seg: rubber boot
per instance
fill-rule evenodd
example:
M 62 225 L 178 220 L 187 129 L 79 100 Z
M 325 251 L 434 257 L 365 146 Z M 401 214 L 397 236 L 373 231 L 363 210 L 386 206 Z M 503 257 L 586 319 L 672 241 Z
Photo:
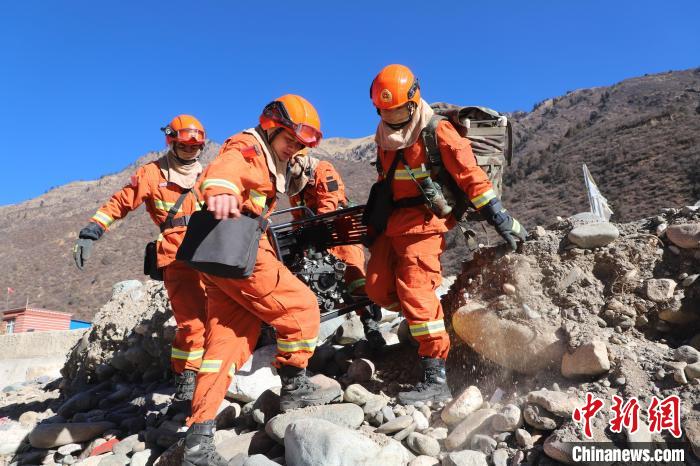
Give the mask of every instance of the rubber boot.
M 335 387 L 331 388 L 323 388 L 315 384 L 307 377 L 305 369 L 285 365 L 278 369 L 282 385 L 280 393 L 280 411 L 283 412 L 308 406 L 320 405 L 327 404 L 340 399 L 342 392 L 339 388 Z
M 197 373 L 192 370 L 185 370 L 179 374 L 175 374 L 175 383 L 176 391 L 171 406 L 170 413 L 183 413 L 190 417 L 191 413 L 191 406 L 196 380 Z
M 225 466 L 229 463 L 216 452 L 214 444 L 215 420 L 211 420 L 200 423 L 192 424 L 188 430 L 185 439 L 184 454 L 182 464 L 184 466 Z
M 401 404 L 410 405 L 420 402 L 424 402 L 428 401 L 435 402 L 444 401 L 452 397 L 452 396 L 446 381 L 445 363 L 445 359 L 422 357 L 420 362 L 423 370 L 422 381 L 415 385 L 413 390 L 398 393 L 398 399 Z

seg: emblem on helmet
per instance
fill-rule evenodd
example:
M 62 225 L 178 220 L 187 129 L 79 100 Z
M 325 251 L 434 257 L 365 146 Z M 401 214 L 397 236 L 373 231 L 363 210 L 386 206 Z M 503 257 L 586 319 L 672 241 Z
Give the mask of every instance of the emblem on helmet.
M 383 102 L 387 102 L 388 103 L 392 101 L 393 97 L 392 93 L 387 89 L 383 89 L 381 92 L 380 97 Z

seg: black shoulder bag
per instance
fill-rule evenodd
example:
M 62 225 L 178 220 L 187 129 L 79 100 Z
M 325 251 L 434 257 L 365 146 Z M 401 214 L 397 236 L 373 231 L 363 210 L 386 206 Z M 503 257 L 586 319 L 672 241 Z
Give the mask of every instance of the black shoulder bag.
M 191 267 L 201 272 L 227 278 L 246 278 L 252 275 L 256 261 L 259 241 L 263 232 L 267 230 L 268 222 L 264 217 L 270 208 L 267 203 L 260 216 L 244 212 L 239 219 L 215 220 L 213 213 L 207 210 L 205 205 L 191 216 L 185 237 L 177 252 L 177 259 L 187 262 Z
M 370 228 L 370 235 L 364 245 L 369 246 L 377 236 L 386 230 L 388 220 L 394 208 L 393 195 L 391 186 L 399 160 L 402 158 L 403 150 L 399 149 L 388 171 L 383 179 L 374 183 L 371 188 L 369 195 L 363 214 L 362 223 Z M 379 157 L 377 157 L 377 169 L 381 170 L 379 163 Z
M 163 273 L 162 268 L 158 268 L 157 263 L 157 240 L 147 243 L 144 254 L 144 267 L 143 265 L 144 274 L 149 276 L 152 280 L 163 281 Z M 169 210 L 165 221 L 159 225 L 161 233 L 167 229 L 176 226 L 187 225 L 190 216 L 186 216 L 173 220 L 179 210 L 186 197 L 192 190 L 189 189 L 182 192 L 175 204 Z

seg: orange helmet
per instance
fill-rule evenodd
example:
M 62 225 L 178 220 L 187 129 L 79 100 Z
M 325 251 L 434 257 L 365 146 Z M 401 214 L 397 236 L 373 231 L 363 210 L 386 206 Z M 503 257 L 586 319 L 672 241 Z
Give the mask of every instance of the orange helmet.
M 391 64 L 382 69 L 372 82 L 370 90 L 370 96 L 375 106 L 379 110 L 385 110 L 395 108 L 403 105 L 409 102 L 414 102 L 417 106 L 420 101 L 420 87 L 419 82 L 410 69 L 405 66 L 397 64 Z
M 263 129 L 269 129 L 277 127 L 284 128 L 291 132 L 302 145 L 309 147 L 313 147 L 317 146 L 323 136 L 320 129 L 320 120 L 317 112 L 313 105 L 301 96 L 291 94 L 287 94 L 278 98 L 265 106 L 260 117 L 260 124 Z
M 166 134 L 166 144 L 170 145 L 172 143 L 177 142 L 188 145 L 203 145 L 205 141 L 206 136 L 204 128 L 200 122 L 194 116 L 182 114 L 177 116 L 166 126 L 160 129 Z

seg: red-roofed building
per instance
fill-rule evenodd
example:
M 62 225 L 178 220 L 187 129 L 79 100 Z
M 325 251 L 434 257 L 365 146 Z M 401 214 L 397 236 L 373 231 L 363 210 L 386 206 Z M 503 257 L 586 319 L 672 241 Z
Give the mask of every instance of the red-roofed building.
M 16 333 L 36 331 L 69 330 L 71 325 L 71 314 L 64 312 L 33 308 L 18 308 L 4 311 L 2 320 L 4 324 L 6 333 Z

